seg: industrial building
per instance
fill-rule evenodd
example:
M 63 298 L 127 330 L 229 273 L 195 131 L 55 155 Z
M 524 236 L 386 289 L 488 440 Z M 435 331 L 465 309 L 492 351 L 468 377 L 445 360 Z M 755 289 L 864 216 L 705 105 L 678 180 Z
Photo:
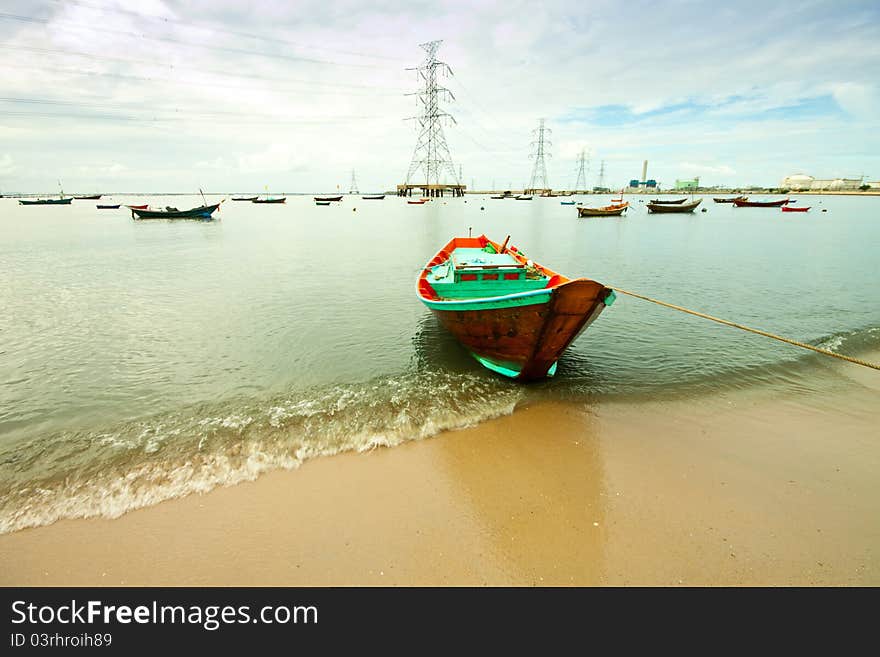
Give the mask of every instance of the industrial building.
M 699 188 L 699 177 L 695 177 L 694 179 L 690 180 L 682 180 L 676 179 L 675 184 L 675 190 L 694 190 Z
M 822 190 L 837 191 L 858 190 L 863 183 L 863 178 L 852 178 L 818 179 L 802 173 L 788 176 L 782 180 L 781 186 L 792 191 L 815 191 Z
M 655 191 L 658 187 L 656 180 L 651 179 L 647 179 L 647 170 L 648 162 L 646 159 L 643 163 L 643 167 L 641 179 L 631 179 L 629 182 L 629 192 L 646 191 Z

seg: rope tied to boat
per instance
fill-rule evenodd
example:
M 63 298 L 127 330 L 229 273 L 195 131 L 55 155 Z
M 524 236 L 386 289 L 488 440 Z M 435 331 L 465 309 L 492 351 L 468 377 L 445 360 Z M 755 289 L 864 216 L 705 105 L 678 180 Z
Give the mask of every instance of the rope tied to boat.
M 771 333 L 689 309 L 615 287 L 610 287 L 616 292 L 624 294 L 679 311 L 729 326 L 760 335 L 842 360 L 877 370 L 880 370 L 880 364 L 874 363 L 828 350 Z

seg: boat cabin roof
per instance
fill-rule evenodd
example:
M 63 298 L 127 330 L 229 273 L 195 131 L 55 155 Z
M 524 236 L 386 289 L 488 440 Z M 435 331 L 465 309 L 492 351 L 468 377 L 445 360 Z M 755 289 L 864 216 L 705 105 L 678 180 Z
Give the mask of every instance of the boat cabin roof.
M 504 269 L 525 269 L 524 265 L 508 253 L 501 254 L 488 252 L 483 249 L 477 248 L 458 247 L 452 252 L 451 259 L 456 270 Z

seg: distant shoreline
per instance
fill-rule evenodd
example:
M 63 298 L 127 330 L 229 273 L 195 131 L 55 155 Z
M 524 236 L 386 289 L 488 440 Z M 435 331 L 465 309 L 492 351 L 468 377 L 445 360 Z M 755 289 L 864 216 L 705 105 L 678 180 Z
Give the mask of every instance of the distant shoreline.
M 661 196 L 665 195 L 678 196 L 694 194 L 707 195 L 755 194 L 776 195 L 815 195 L 860 196 L 880 196 L 880 189 L 863 191 L 816 191 L 812 190 L 780 192 L 773 189 L 753 190 L 674 190 L 652 191 L 624 191 L 623 194 L 643 196 Z M 199 196 L 199 193 L 165 192 L 127 192 L 115 191 L 101 194 L 106 197 L 119 196 L 141 197 L 146 196 Z M 58 196 L 57 192 L 50 193 L 4 193 L 0 198 L 14 199 Z M 466 195 L 499 195 L 507 191 L 514 195 L 523 193 L 515 190 L 477 190 L 465 191 Z M 229 196 L 262 194 L 262 192 L 210 192 L 204 192 L 204 196 Z M 310 196 L 330 194 L 332 192 L 278 192 L 279 196 Z M 610 192 L 580 192 L 574 195 L 617 195 L 618 191 Z M 342 194 L 343 198 L 348 197 L 359 198 L 366 194 Z M 396 191 L 375 192 L 396 197 Z M 558 194 L 568 194 L 568 190 L 559 190 Z M 75 193 L 65 196 L 75 196 L 81 194 Z

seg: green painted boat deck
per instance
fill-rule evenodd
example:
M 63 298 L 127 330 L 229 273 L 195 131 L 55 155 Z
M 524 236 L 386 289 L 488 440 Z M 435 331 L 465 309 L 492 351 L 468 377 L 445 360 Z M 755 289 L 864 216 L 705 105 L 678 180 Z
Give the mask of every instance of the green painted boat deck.
M 477 248 L 460 248 L 454 250 L 449 260 L 433 267 L 426 277 L 427 281 L 441 299 L 463 299 L 486 298 L 542 289 L 547 286 L 548 278 L 534 270 L 528 268 L 508 253 L 501 254 Z

